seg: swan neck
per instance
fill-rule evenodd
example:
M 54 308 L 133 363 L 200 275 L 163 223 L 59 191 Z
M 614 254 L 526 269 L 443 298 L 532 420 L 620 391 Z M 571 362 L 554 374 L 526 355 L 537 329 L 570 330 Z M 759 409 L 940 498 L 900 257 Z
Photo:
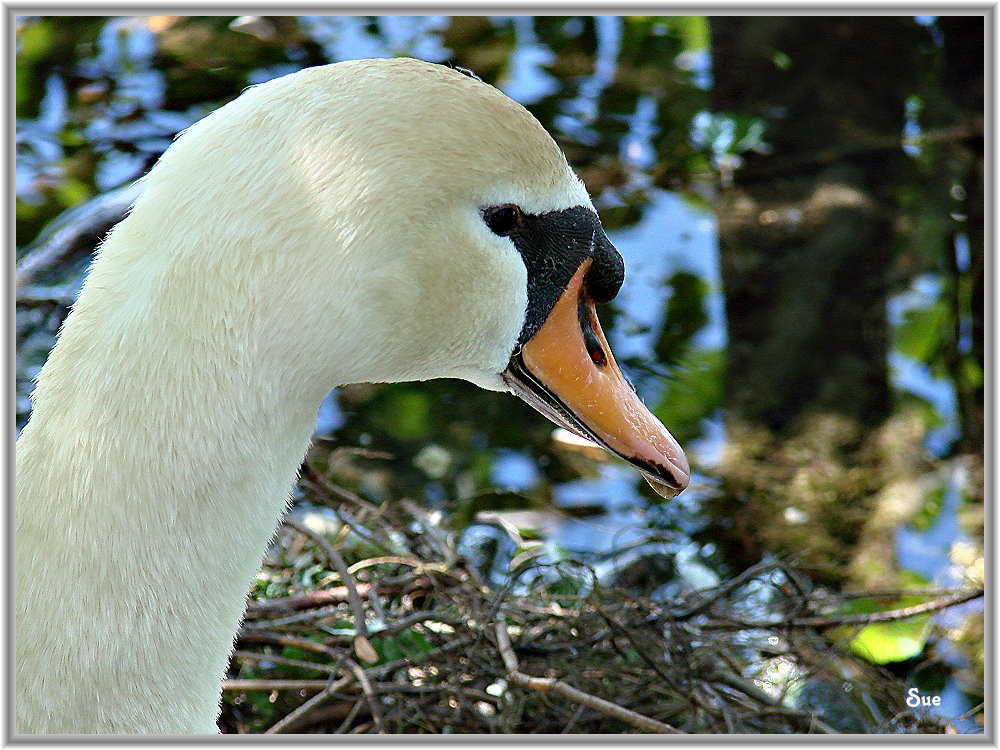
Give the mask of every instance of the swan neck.
M 194 325 L 165 325 L 155 310 L 121 309 L 98 261 L 35 387 L 35 411 L 17 444 L 16 557 L 18 731 L 167 733 L 214 732 L 223 676 L 248 593 L 281 515 L 310 438 L 324 390 L 295 380 L 293 371 L 270 366 L 223 317 Z M 144 303 L 153 309 L 162 301 L 152 296 Z

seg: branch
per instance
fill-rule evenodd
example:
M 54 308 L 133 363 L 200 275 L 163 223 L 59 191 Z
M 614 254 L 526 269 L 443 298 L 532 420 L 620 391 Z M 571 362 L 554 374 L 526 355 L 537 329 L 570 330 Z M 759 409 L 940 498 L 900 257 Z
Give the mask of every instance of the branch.
M 343 678 L 336 682 L 328 682 L 322 691 L 305 702 L 277 722 L 265 731 L 265 734 L 275 734 L 283 732 L 296 723 L 309 711 L 332 695 L 340 691 L 350 683 L 350 678 Z
M 252 652 L 248 651 L 236 650 L 233 655 L 233 659 L 247 660 L 260 662 L 261 661 L 325 672 L 333 674 L 339 671 L 339 667 L 326 664 L 295 659 L 275 654 L 269 654 Z
M 349 594 L 346 586 L 338 586 L 315 591 L 310 591 L 279 598 L 251 601 L 247 608 L 247 616 L 252 617 L 277 612 L 288 612 L 312 609 L 347 602 Z M 361 583 L 355 587 L 360 596 L 367 596 L 372 585 Z
M 854 615 L 802 617 L 793 619 L 790 623 L 797 627 L 821 627 L 834 625 L 867 624 L 905 619 L 919 615 L 942 610 L 983 597 L 983 589 L 955 594 L 915 605 L 881 612 Z
M 505 621 L 501 613 L 496 624 L 496 634 L 501 655 L 511 684 L 539 692 L 552 692 L 576 703 L 617 719 L 644 731 L 661 734 L 681 734 L 680 730 L 614 703 L 579 690 L 555 678 L 543 678 L 533 677 L 521 672 L 508 635 Z
M 263 691 L 267 692 L 276 691 L 323 690 L 329 685 L 329 681 L 325 680 L 257 679 L 233 679 L 224 679 L 222 685 L 223 691 L 230 692 L 257 691 Z
M 16 304 L 31 307 L 36 307 L 53 304 L 67 307 L 73 304 L 77 295 L 76 289 L 68 285 L 19 285 L 16 290 Z
M 26 248 L 24 256 L 16 267 L 15 285 L 17 289 L 30 284 L 40 275 L 58 263 L 86 238 L 95 244 L 100 240 L 102 235 L 125 216 L 131 206 L 141 193 L 141 183 L 137 181 L 94 198 L 61 214 L 50 222 L 36 240 Z
M 319 654 L 327 657 L 335 662 L 340 660 L 343 654 L 324 644 L 304 638 L 291 635 L 269 632 L 252 632 L 240 631 L 238 641 L 244 643 L 259 643 L 293 647 Z
M 704 629 L 729 629 L 790 627 L 797 628 L 838 626 L 843 625 L 866 625 L 905 619 L 959 605 L 983 597 L 983 589 L 953 594 L 916 605 L 881 612 L 851 615 L 839 615 L 799 617 L 781 621 L 756 622 L 740 620 L 714 620 L 701 624 Z
M 774 570 L 784 570 L 784 564 L 779 561 L 766 561 L 752 566 L 730 580 L 721 585 L 703 592 L 694 592 L 702 598 L 693 605 L 684 610 L 676 612 L 671 612 L 671 618 L 678 621 L 688 619 L 707 610 L 714 604 L 745 583 L 755 578 L 762 573 Z
M 341 555 L 323 536 L 315 532 L 291 517 L 286 517 L 285 524 L 312 539 L 323 551 L 331 564 L 337 571 L 347 589 L 349 603 L 354 618 L 356 635 L 354 641 L 354 651 L 362 661 L 371 664 L 378 661 L 378 656 L 368 639 L 365 615 L 360 596 L 354 583 L 353 577 Z

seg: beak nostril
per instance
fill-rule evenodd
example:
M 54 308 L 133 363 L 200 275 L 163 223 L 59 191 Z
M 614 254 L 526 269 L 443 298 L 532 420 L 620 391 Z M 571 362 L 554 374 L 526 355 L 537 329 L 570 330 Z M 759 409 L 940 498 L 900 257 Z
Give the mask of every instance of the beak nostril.
M 591 360 L 596 366 L 603 367 L 607 365 L 607 357 L 600 343 L 592 329 L 588 328 L 584 328 L 584 339 L 587 350 Z
M 608 357 L 602 344 L 594 329 L 596 317 L 593 307 L 585 296 L 581 294 L 578 304 L 578 317 L 585 347 L 589 357 L 596 366 L 603 367 L 608 364 Z

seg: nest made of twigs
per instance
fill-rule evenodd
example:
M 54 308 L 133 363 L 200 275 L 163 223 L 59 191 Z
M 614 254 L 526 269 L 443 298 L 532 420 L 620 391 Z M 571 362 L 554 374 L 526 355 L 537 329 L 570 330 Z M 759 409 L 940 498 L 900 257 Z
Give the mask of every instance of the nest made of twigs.
M 512 572 L 507 586 L 489 585 L 458 553 L 451 535 L 410 503 L 373 506 L 307 471 L 302 484 L 309 499 L 337 509 L 325 516 L 293 511 L 267 556 L 258 591 L 252 597 L 224 688 L 223 732 L 393 733 L 833 733 L 846 732 L 935 733 L 948 731 L 946 723 L 906 708 L 904 685 L 892 675 L 830 644 L 829 627 L 864 623 L 825 615 L 837 602 L 811 589 L 788 563 L 764 563 L 713 589 L 689 592 L 666 604 L 604 582 L 584 563 L 547 563 L 531 557 Z M 748 586 L 769 597 L 771 617 L 761 623 L 743 609 Z M 970 599 L 976 592 L 960 592 L 934 601 L 937 608 Z

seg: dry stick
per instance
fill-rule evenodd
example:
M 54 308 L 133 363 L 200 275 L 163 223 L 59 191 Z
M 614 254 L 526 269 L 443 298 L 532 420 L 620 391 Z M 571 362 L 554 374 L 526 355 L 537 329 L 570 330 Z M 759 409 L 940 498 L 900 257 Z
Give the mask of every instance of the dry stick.
M 282 617 L 270 619 L 245 621 L 243 627 L 247 630 L 254 630 L 274 628 L 298 624 L 315 620 L 320 620 L 328 617 L 340 615 L 342 607 L 340 603 L 329 606 L 313 609 Z
M 290 725 L 297 723 L 310 711 L 329 696 L 342 691 L 353 681 L 357 679 L 371 704 L 372 698 L 376 693 L 368 679 L 368 673 L 378 675 L 406 665 L 410 660 L 404 659 L 379 665 L 366 671 L 361 669 L 355 662 L 348 660 L 344 661 L 352 671 L 352 677 L 343 678 L 336 683 L 325 683 L 322 692 L 305 703 L 266 731 L 266 733 L 280 733 L 287 730 Z M 342 724 L 334 733 L 343 733 L 359 712 L 362 702 L 358 700 Z M 469 639 L 461 638 L 432 651 L 428 655 L 449 651 L 466 645 Z M 319 681 L 312 681 L 310 685 L 299 689 L 317 689 Z M 279 685 L 294 681 L 269 681 L 270 685 Z M 371 706 L 373 718 L 377 715 L 377 707 Z M 266 682 L 248 680 L 242 682 L 254 684 Z M 375 722 L 381 726 L 382 719 L 379 715 Z M 231 679 L 228 683 L 237 683 Z M 255 689 L 251 686 L 245 689 Z M 291 718 L 294 713 L 295 719 Z
M 355 701 L 347 716 L 345 717 L 343 721 L 333 733 L 334 734 L 344 734 L 349 726 L 350 727 L 354 720 L 355 720 L 363 705 L 361 701 Z
M 919 604 L 887 611 L 860 615 L 822 616 L 794 618 L 791 623 L 798 627 L 820 627 L 830 625 L 867 624 L 904 619 L 927 613 L 938 611 L 983 597 L 984 591 L 980 589 L 973 591 L 955 594 Z
M 396 555 L 385 556 L 365 559 L 356 563 L 349 568 L 349 572 L 352 574 L 369 567 L 386 564 L 396 564 L 408 566 L 422 573 L 430 572 L 449 573 L 447 566 L 441 563 L 430 563 L 411 557 Z
M 703 629 L 731 629 L 760 628 L 765 629 L 783 627 L 822 627 L 842 625 L 863 625 L 900 620 L 948 608 L 982 597 L 983 589 L 944 597 L 908 607 L 874 613 L 853 615 L 801 617 L 779 622 L 751 622 L 735 620 L 715 620 L 702 624 Z
M 312 609 L 349 601 L 349 589 L 345 586 L 338 586 L 314 591 L 310 591 L 279 598 L 251 601 L 247 608 L 247 617 L 252 618 L 279 612 L 289 612 Z M 404 592 L 407 586 L 419 581 L 422 574 L 417 573 L 386 580 L 380 583 L 379 590 L 385 595 L 391 596 Z M 373 585 L 365 583 L 355 583 L 354 587 L 361 598 L 371 600 Z
M 815 593 L 810 596 L 814 600 L 830 599 L 834 601 L 848 599 L 863 599 L 868 598 L 877 599 L 900 599 L 921 596 L 947 596 L 966 593 L 968 589 L 946 588 L 915 588 L 909 589 L 891 588 L 873 589 L 858 591 L 849 591 L 832 593 Z
M 650 718 L 619 705 L 576 689 L 557 679 L 532 677 L 519 671 L 519 666 L 507 632 L 505 620 L 501 613 L 496 624 L 496 633 L 501 655 L 511 684 L 539 692 L 550 692 L 609 716 L 616 718 L 644 731 L 662 734 L 682 734 L 675 728 Z
M 360 684 L 368 702 L 369 706 L 376 729 L 379 734 L 385 734 L 385 729 L 381 713 L 378 708 L 371 684 L 364 670 L 356 663 L 353 660 L 347 659 L 346 664 L 355 676 Z
M 36 278 L 59 262 L 86 236 L 100 233 L 123 218 L 131 205 L 141 192 L 141 183 L 135 182 L 99 196 L 85 203 L 64 212 L 51 221 L 43 231 L 42 235 L 25 250 L 25 255 L 17 265 L 15 275 L 15 284 L 18 291 L 32 283 Z
M 312 690 L 324 690 L 330 683 L 326 680 L 301 680 L 279 679 L 241 679 L 234 678 L 222 680 L 222 690 L 229 692 L 256 691 L 289 691 Z
M 290 666 L 312 669 L 333 674 L 339 671 L 339 667 L 335 666 L 302 660 L 294 659 L 274 654 L 268 654 L 238 650 L 234 652 L 233 657 L 238 659 L 262 662 L 270 662 Z
M 310 591 L 284 597 L 250 602 L 247 608 L 247 616 L 251 617 L 274 612 L 283 612 L 310 609 L 348 601 L 349 591 L 346 586 L 340 586 L 314 591 Z M 356 584 L 355 588 L 359 595 L 364 597 L 368 595 L 371 585 L 362 583 Z
M 298 637 L 293 635 L 261 631 L 257 632 L 240 631 L 238 641 L 242 643 L 256 643 L 271 644 L 283 646 L 290 646 L 326 656 L 337 662 L 344 654 L 324 644 L 304 638 Z
M 359 496 L 333 483 L 306 460 L 302 465 L 300 475 L 300 480 L 312 485 L 334 499 L 377 514 L 381 512 L 380 507 L 363 499 Z
M 344 560 L 337 550 L 322 536 L 292 518 L 285 518 L 285 524 L 310 538 L 319 545 L 326 555 L 332 566 L 336 569 L 348 591 L 348 599 L 355 623 L 356 635 L 354 641 L 354 651 L 365 662 L 370 664 L 378 661 L 378 656 L 368 639 L 365 615 L 360 596 L 355 586 L 353 578 Z
M 752 566 L 724 584 L 708 591 L 708 595 L 687 609 L 675 612 L 670 612 L 670 616 L 675 620 L 687 619 L 708 609 L 712 605 L 740 586 L 762 573 L 778 569 L 784 569 L 783 563 L 779 561 L 768 561 Z
M 304 715 L 331 695 L 340 691 L 350 683 L 352 679 L 344 677 L 336 682 L 328 682 L 322 691 L 308 700 L 267 729 L 263 734 L 276 734 L 281 733 L 299 721 Z

